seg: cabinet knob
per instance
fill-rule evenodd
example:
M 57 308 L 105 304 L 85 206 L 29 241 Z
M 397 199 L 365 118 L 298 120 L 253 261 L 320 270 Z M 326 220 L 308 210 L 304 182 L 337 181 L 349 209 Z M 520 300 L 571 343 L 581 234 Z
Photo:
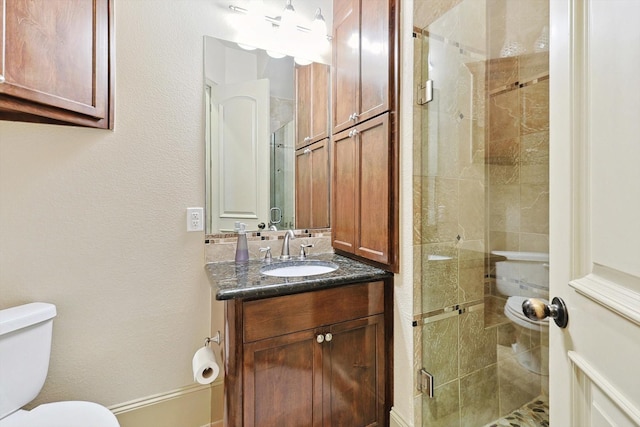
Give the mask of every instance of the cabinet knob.
M 353 121 L 357 120 L 358 116 L 358 114 L 357 113 L 353 113 L 349 116 L 349 120 Z
M 323 343 L 325 339 L 325 336 L 322 334 L 318 334 L 316 338 L 317 342 L 319 343 Z
M 325 333 L 325 341 L 330 342 L 332 339 L 332 335 L 331 333 L 327 333 L 326 335 Z
M 311 149 L 308 148 L 304 150 L 303 153 L 304 154 L 310 154 L 312 152 Z
M 5 78 L 4 76 L 0 74 L 0 84 L 5 82 Z
M 312 138 L 308 136 L 306 137 L 305 137 L 303 141 L 306 142 L 310 141 L 311 139 Z
M 357 129 L 354 129 L 350 131 L 348 135 L 351 138 L 356 136 L 359 132 Z

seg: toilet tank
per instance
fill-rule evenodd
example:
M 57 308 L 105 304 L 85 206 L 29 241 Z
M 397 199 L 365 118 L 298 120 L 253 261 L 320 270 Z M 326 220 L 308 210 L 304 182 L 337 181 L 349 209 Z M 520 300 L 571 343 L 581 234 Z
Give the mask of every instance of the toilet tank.
M 548 299 L 549 295 L 549 253 L 531 252 L 507 251 L 492 251 L 492 254 L 506 258 L 506 260 L 497 261 L 495 264 L 496 288 L 501 295 L 508 296 L 518 296 Z
M 56 307 L 52 304 L 37 302 L 0 310 L 0 419 L 17 410 L 31 401 L 38 395 L 44 384 L 48 370 L 51 345 L 53 319 L 56 315 Z

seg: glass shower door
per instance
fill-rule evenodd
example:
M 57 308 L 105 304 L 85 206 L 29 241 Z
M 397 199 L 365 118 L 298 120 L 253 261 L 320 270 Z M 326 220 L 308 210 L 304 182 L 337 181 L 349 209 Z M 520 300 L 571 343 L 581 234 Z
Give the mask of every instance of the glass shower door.
M 498 0 L 476 0 L 452 1 L 449 8 L 437 8 L 427 0 L 414 3 L 414 81 L 417 92 L 414 119 L 414 178 L 415 209 L 421 222 L 414 233 L 416 340 L 423 383 L 421 413 L 417 414 L 423 426 L 472 426 L 497 425 L 548 426 L 546 397 L 548 388 L 548 348 L 544 325 L 531 324 L 518 314 L 517 299 L 531 291 L 544 298 L 548 292 L 548 108 L 548 3 L 537 0 L 508 1 Z M 433 387 L 429 390 L 427 378 L 433 378 Z

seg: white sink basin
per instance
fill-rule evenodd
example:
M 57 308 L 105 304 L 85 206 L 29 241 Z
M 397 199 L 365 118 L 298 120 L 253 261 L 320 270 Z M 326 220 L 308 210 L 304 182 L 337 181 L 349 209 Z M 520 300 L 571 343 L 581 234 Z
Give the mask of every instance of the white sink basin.
M 296 277 L 311 276 L 329 273 L 338 269 L 338 265 L 330 262 L 324 261 L 310 260 L 312 261 L 289 261 L 267 265 L 261 268 L 260 272 L 265 275 L 279 277 Z

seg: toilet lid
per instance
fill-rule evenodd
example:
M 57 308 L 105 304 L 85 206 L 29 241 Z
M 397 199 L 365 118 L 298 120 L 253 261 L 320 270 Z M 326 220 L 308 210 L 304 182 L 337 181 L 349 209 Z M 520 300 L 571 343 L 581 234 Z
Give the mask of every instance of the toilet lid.
M 39 405 L 31 411 L 21 410 L 0 420 L 0 427 L 85 427 L 89 426 L 94 427 L 119 427 L 119 424 L 114 414 L 104 407 L 96 403 L 79 401 L 66 401 Z
M 535 321 L 530 319 L 525 316 L 522 310 L 522 303 L 529 298 L 525 297 L 519 296 L 512 296 L 508 298 L 504 308 L 504 313 L 509 319 L 523 327 L 530 329 L 538 330 L 548 327 L 548 318 L 540 321 Z M 540 299 L 542 301 L 546 304 L 548 304 L 548 300 Z

